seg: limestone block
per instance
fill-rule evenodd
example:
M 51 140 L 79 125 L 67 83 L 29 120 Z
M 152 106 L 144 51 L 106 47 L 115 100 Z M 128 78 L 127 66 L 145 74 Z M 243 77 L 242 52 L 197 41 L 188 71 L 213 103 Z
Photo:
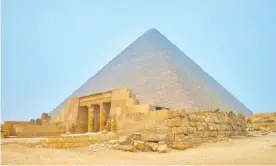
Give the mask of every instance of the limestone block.
M 201 144 L 205 141 L 200 137 L 196 137 L 198 138 L 194 138 L 188 141 L 190 142 L 194 145 L 196 145 L 196 146 Z
M 145 129 L 149 129 L 157 127 L 156 126 L 155 122 L 157 121 L 153 120 L 145 120 Z
M 197 115 L 193 114 L 189 114 L 188 117 L 189 117 L 189 121 L 192 122 L 197 122 Z
M 150 151 L 152 150 L 153 151 L 157 151 L 159 146 L 157 143 L 149 142 L 151 143 L 146 143 L 150 148 L 148 149 L 152 149 L 148 151 Z
M 174 141 L 181 142 L 185 140 L 185 137 L 184 139 L 185 135 L 183 134 L 174 134 Z
M 142 105 L 138 105 L 128 106 L 127 108 L 128 112 L 146 112 L 144 113 L 149 112 L 150 112 L 151 108 L 151 106 L 147 104 L 140 104 Z
M 194 134 L 196 131 L 196 129 L 192 127 L 187 127 L 187 130 L 188 134 Z
M 203 133 L 202 131 L 201 137 L 204 138 L 208 138 L 210 134 L 209 135 L 209 131 L 204 131 Z
M 112 147 L 112 148 L 116 150 L 120 150 L 132 152 L 136 152 L 137 150 L 134 146 L 128 145 L 116 145 Z
M 193 146 L 189 144 L 188 145 L 186 144 L 173 144 L 172 147 L 174 149 L 181 150 L 185 150 L 191 148 L 193 148 Z
M 164 134 L 171 133 L 172 132 L 172 128 L 168 127 L 158 127 L 157 129 L 157 133 L 160 134 Z
M 218 136 L 226 136 L 226 134 L 227 136 L 226 131 L 220 131 L 222 130 L 218 131 Z
M 156 120 L 155 123 L 156 126 L 159 127 L 167 127 L 168 125 L 168 120 Z
M 179 127 L 181 124 L 181 120 L 178 116 L 177 118 L 171 119 L 168 120 L 168 126 L 171 127 Z
M 167 110 L 159 110 L 161 111 L 156 111 L 156 115 L 155 120 L 167 120 L 169 118 L 169 114 Z
M 189 126 L 194 127 L 196 127 L 196 122 L 192 121 L 189 121 Z
M 162 134 L 148 133 L 143 133 L 142 136 L 142 140 L 144 140 L 150 142 L 154 142 L 165 141 L 167 136 L 167 134 Z
M 167 153 L 169 149 L 168 150 L 168 145 L 166 144 L 162 145 L 160 145 L 157 150 L 159 153 Z
M 184 131 L 182 127 L 172 127 L 172 133 L 177 134 L 184 134 Z
M 204 117 L 204 122 L 207 123 L 214 123 L 213 118 L 212 120 L 211 116 L 207 115 Z
M 216 131 L 209 131 L 209 136 L 212 137 L 217 137 L 218 136 L 218 132 Z
M 151 111 L 147 112 L 146 116 L 146 120 L 156 120 L 157 111 Z
M 199 131 L 195 132 L 195 137 L 198 138 L 202 138 L 204 134 L 204 132 L 202 131 Z
M 196 123 L 196 129 L 199 131 L 203 131 L 204 129 L 203 123 L 197 122 Z
M 179 110 L 169 110 L 168 113 L 169 119 L 175 119 L 173 118 L 184 117 L 188 115 L 186 113 L 185 110 L 181 109 Z
M 184 109 L 178 109 L 177 112 L 178 116 L 182 118 L 183 117 L 187 117 L 187 115 Z
M 135 99 L 131 98 L 127 98 L 126 101 L 126 106 L 131 106 L 136 104 L 136 103 Z
M 145 148 L 145 142 L 143 141 L 139 141 L 135 140 L 133 144 L 134 147 L 138 150 L 142 150 L 142 152 Z
M 157 128 L 155 127 L 151 127 L 153 128 L 149 128 L 144 131 L 146 132 L 153 133 L 157 133 Z
M 223 123 L 222 122 L 222 120 L 220 116 L 214 115 L 216 116 L 213 116 L 214 123 L 219 124 Z
M 167 142 L 165 143 L 170 143 L 174 141 L 174 134 L 172 133 L 167 133 L 165 137 L 165 140 L 161 140 L 158 142 L 163 141 Z
M 182 127 L 186 127 L 190 126 L 190 123 L 188 117 L 187 116 L 182 118 L 181 117 L 181 121 L 180 126 Z
M 118 143 L 121 145 L 130 145 L 131 144 L 131 140 L 130 136 L 120 136 L 119 139 Z
M 136 113 L 132 113 L 134 114 L 133 119 L 133 120 L 138 121 L 147 119 L 145 118 L 146 116 L 146 114 L 142 112 L 134 112 Z
M 216 131 L 217 129 L 215 124 L 213 123 L 209 123 L 207 124 L 208 126 L 208 130 L 212 131 Z

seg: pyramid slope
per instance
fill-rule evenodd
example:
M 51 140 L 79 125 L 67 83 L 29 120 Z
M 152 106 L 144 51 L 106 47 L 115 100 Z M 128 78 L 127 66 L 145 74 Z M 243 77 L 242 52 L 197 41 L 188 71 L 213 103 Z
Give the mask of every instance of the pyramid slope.
M 161 106 L 169 108 L 206 109 L 214 109 L 218 108 L 222 110 L 232 110 L 235 112 L 249 115 L 253 113 L 248 109 L 217 82 L 210 76 L 206 73 L 194 62 L 159 32 L 155 29 L 151 29 L 146 32 L 118 55 L 96 74 L 92 77 L 63 102 L 52 111 L 49 115 L 54 116 L 58 114 L 59 110 L 65 106 L 67 99 L 118 88 L 126 87 L 132 89 L 141 103 L 147 103 L 157 106 Z

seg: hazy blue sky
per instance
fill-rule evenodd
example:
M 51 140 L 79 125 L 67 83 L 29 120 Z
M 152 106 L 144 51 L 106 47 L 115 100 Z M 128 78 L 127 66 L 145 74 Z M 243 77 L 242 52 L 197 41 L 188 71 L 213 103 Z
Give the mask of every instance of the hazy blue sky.
M 166 1 L 162 0 L 118 0 L 114 1 L 110 0 L 2 0 L 2 120 L 27 120 L 38 117 L 43 112 L 49 112 L 98 71 L 121 51 L 148 29 L 153 28 L 157 29 L 191 58 L 249 108 L 254 112 L 268 112 L 275 111 L 276 95 L 276 0 L 203 0 L 199 1 L 193 0 Z

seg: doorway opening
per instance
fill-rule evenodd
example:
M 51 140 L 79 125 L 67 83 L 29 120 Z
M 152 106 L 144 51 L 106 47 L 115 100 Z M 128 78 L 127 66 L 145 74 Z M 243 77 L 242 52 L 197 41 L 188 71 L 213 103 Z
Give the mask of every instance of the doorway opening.
M 94 105 L 94 125 L 93 123 L 94 127 L 93 125 L 94 129 L 94 132 L 99 132 L 100 130 L 100 106 L 98 105 Z
M 77 121 L 78 125 L 76 127 L 75 132 L 78 133 L 86 133 L 88 130 L 88 107 L 84 106 L 80 106 L 82 107 L 79 107 L 79 113 L 78 111 Z

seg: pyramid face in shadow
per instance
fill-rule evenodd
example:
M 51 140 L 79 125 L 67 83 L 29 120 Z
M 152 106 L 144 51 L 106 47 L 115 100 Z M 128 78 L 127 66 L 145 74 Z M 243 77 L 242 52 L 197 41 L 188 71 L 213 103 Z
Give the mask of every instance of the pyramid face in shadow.
M 155 29 L 150 29 L 141 36 L 118 55 L 97 73 L 86 82 L 70 96 L 50 113 L 51 117 L 57 115 L 60 109 L 66 106 L 66 102 L 69 98 L 82 96 L 105 91 L 120 88 L 128 88 L 132 89 L 134 93 L 140 101 L 140 103 L 169 108 L 185 108 L 191 110 L 210 109 L 232 110 L 235 112 L 249 115 L 253 113 L 248 109 L 237 99 L 233 96 L 210 76 L 206 73 L 193 61 L 158 31 Z

